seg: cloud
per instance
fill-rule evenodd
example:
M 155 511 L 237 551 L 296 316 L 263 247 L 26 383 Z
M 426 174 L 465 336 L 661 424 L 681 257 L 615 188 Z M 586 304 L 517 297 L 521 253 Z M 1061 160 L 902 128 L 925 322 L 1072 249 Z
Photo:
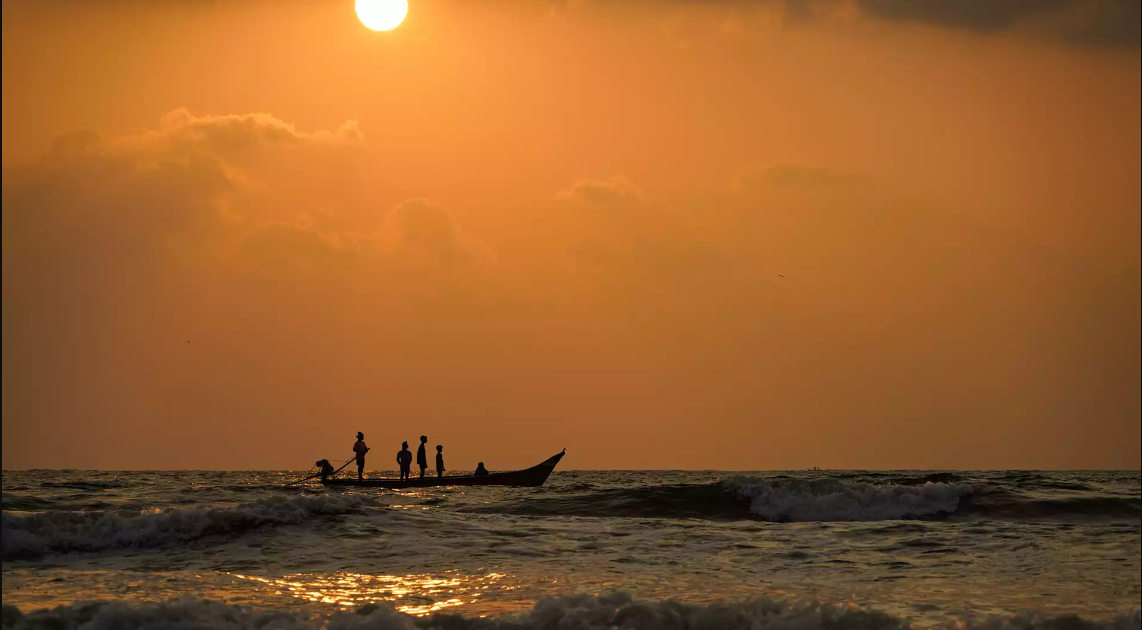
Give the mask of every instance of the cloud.
M 917 22 L 949 27 L 986 31 L 996 31 L 1009 29 L 1026 20 L 1041 14 L 1057 10 L 1071 3 L 1070 0 L 1040 0 L 1033 2 L 1017 0 L 942 0 L 917 2 L 906 0 L 857 0 L 857 4 L 865 14 L 882 20 L 902 22 Z
M 351 122 L 336 132 L 304 133 L 268 114 L 197 117 L 182 109 L 165 115 L 156 127 L 111 137 L 87 130 L 59 136 L 49 151 L 37 160 L 3 167 L 3 250 L 6 315 L 13 323 L 11 330 L 26 330 L 29 342 L 64 344 L 81 327 L 147 327 L 147 310 L 195 300 L 207 276 L 218 286 L 253 270 L 262 279 L 335 278 L 353 259 L 353 250 L 340 243 L 341 235 L 320 234 L 288 223 L 300 204 L 317 204 L 311 184 L 303 183 L 287 206 L 274 188 L 292 184 L 286 176 L 263 168 L 283 151 L 304 173 L 317 170 L 330 151 L 313 151 L 305 147 L 327 146 L 338 155 L 362 139 Z M 59 321 L 53 313 L 85 313 L 79 323 Z
M 570 188 L 559 191 L 556 195 L 557 200 L 572 202 L 594 207 L 619 207 L 641 205 L 645 200 L 645 196 L 641 188 L 621 174 L 606 180 L 585 179 L 575 182 Z
M 79 131 L 57 137 L 48 153 L 37 161 L 5 168 L 5 217 L 14 217 L 26 210 L 34 213 L 36 221 L 73 221 L 97 216 L 109 222 L 127 221 L 140 227 L 161 223 L 173 228 L 185 227 L 187 219 L 201 222 L 221 218 L 223 211 L 234 206 L 233 196 L 246 192 L 259 192 L 259 185 L 242 164 L 252 151 L 288 144 L 344 146 L 364 141 L 354 121 L 345 122 L 337 131 L 298 132 L 294 126 L 265 113 L 216 116 L 194 116 L 182 108 L 163 115 L 157 127 L 107 138 L 93 131 Z
M 983 32 L 999 32 L 1026 26 L 1040 26 L 1047 34 L 1074 44 L 1093 46 L 1138 48 L 1140 43 L 1140 23 L 1142 19 L 1142 4 L 1136 0 L 938 0 L 926 1 L 904 0 L 856 0 L 861 12 L 870 17 L 889 22 L 911 22 Z
M 169 160 L 186 161 L 198 156 L 208 155 L 218 160 L 230 158 L 247 150 L 289 144 L 320 145 L 351 145 L 363 143 L 364 139 L 355 120 L 346 121 L 335 131 L 321 130 L 310 133 L 300 132 L 291 124 L 265 113 L 195 116 L 183 107 L 164 114 L 156 127 L 107 138 L 92 130 L 79 130 L 56 138 L 50 151 L 38 163 L 41 168 L 64 164 L 70 167 L 83 160 L 121 161 L 131 166 L 145 168 Z
M 251 171 L 285 146 L 332 146 L 337 151 L 363 141 L 353 121 L 335 131 L 299 132 L 294 126 L 265 113 L 198 117 L 181 108 L 163 116 L 156 127 L 109 137 L 92 131 L 78 131 L 58 137 L 45 155 L 34 161 L 4 167 L 3 212 L 5 281 L 50 284 L 57 298 L 101 301 L 100 293 L 123 293 L 131 286 L 143 292 L 161 289 L 163 274 L 182 274 L 190 267 L 214 264 L 238 245 L 269 247 L 269 241 L 283 237 L 287 228 L 280 224 L 294 213 L 295 208 L 273 207 L 259 215 L 254 210 L 266 204 L 266 187 Z M 321 162 L 318 154 L 294 151 L 290 156 L 311 170 Z M 40 308 L 30 298 L 20 308 Z M 35 299 L 50 297 L 44 292 Z
M 257 228 L 244 237 L 237 251 L 243 259 L 258 264 L 262 270 L 335 273 L 360 272 L 366 274 L 401 270 L 438 271 L 455 270 L 494 265 L 496 258 L 492 249 L 466 232 L 449 210 L 426 199 L 411 199 L 397 205 L 388 211 L 380 227 L 371 233 L 343 229 L 323 229 L 308 220 L 271 223 Z
M 149 151 L 123 152 L 112 148 L 112 142 L 92 134 L 71 134 L 59 139 L 51 152 L 38 162 L 4 169 L 4 231 L 12 231 L 14 245 L 20 248 L 70 250 L 84 249 L 131 250 L 158 248 L 171 239 L 193 239 L 222 227 L 228 202 L 246 190 L 246 176 L 214 154 L 195 152 L 157 154 Z
M 419 266 L 427 265 L 449 267 L 472 264 L 482 265 L 493 264 L 496 259 L 491 249 L 465 232 L 450 211 L 425 199 L 411 199 L 397 205 L 387 214 L 376 238 L 382 250 L 389 258 Z
M 299 132 L 294 125 L 262 112 L 242 114 L 195 116 L 183 107 L 167 113 L 161 117 L 158 128 L 122 137 L 116 143 L 130 147 L 147 145 L 171 148 L 184 148 L 189 145 L 213 151 L 228 152 L 247 147 L 298 142 L 325 144 L 349 144 L 362 142 L 364 138 L 355 120 L 346 121 L 336 131 L 320 130 L 311 133 Z
M 733 16 L 720 22 L 726 34 L 738 34 L 743 26 L 741 12 L 764 13 L 763 22 L 773 25 L 803 26 L 814 21 L 856 17 L 896 24 L 913 23 L 948 29 L 965 30 L 981 33 L 1000 33 L 1026 29 L 1052 39 L 1083 47 L 1138 49 L 1142 43 L 1142 4 L 1136 0 L 661 0 L 628 0 L 628 5 L 661 8 L 673 11 L 679 7 L 703 7 L 734 12 Z M 595 3 L 565 1 L 552 3 L 566 13 L 596 9 Z M 674 29 L 663 29 L 672 43 L 682 41 Z
M 248 349 L 279 336 L 340 335 L 346 321 L 418 322 L 420 332 L 447 328 L 455 319 L 480 312 L 485 294 L 495 295 L 495 277 L 484 272 L 495 260 L 492 250 L 468 233 L 449 210 L 422 198 L 400 203 L 380 219 L 353 200 L 347 209 L 339 188 L 322 181 L 325 166 L 342 166 L 362 141 L 350 123 L 337 132 L 304 133 L 268 114 L 196 117 L 177 110 L 152 129 L 115 136 L 82 131 L 60 137 L 48 153 L 34 161 L 3 167 L 3 263 L 5 314 L 5 365 L 24 365 L 16 383 L 35 388 L 70 370 L 84 377 L 101 374 L 103 355 L 89 348 L 100 343 L 124 358 L 113 373 L 124 380 L 163 377 L 152 366 L 168 357 L 151 351 L 191 328 L 219 343 Z M 113 396 L 111 390 L 93 386 L 91 397 Z
M 240 255 L 247 259 L 275 272 L 287 269 L 294 271 L 319 271 L 345 267 L 358 259 L 359 250 L 353 246 L 350 238 L 348 243 L 344 235 L 336 233 L 329 234 L 320 232 L 312 227 L 296 223 L 273 223 L 258 228 L 244 238 L 239 248 Z

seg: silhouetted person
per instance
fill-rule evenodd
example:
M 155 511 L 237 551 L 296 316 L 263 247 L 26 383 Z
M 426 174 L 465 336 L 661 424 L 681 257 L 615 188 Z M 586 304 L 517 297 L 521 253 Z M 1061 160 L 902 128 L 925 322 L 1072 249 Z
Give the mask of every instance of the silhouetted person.
M 317 461 L 315 465 L 320 469 L 321 480 L 325 481 L 328 477 L 334 473 L 334 468 L 327 459 Z
M 443 449 L 442 445 L 437 445 L 436 448 L 437 452 L 436 457 L 436 470 L 438 474 L 438 478 L 442 477 L 445 470 L 444 457 L 443 459 L 442 449 Z
M 426 451 L 425 447 L 427 442 L 427 437 L 423 435 L 420 438 L 420 443 L 417 454 L 417 463 L 420 469 L 420 478 L 423 479 L 426 470 L 428 466 Z
M 353 447 L 353 450 L 356 455 L 356 460 L 358 471 L 358 478 L 359 480 L 363 479 L 363 472 L 365 465 L 365 455 L 370 450 L 366 445 L 364 441 L 364 434 L 361 432 L 357 432 L 357 440 Z
M 410 473 L 412 457 L 412 453 L 408 449 L 408 442 L 402 442 L 402 447 L 400 451 L 398 451 L 396 459 L 400 470 L 400 480 L 410 479 Z
M 489 474 L 488 470 L 485 467 L 483 462 L 479 462 L 474 474 L 476 476 L 485 476 Z

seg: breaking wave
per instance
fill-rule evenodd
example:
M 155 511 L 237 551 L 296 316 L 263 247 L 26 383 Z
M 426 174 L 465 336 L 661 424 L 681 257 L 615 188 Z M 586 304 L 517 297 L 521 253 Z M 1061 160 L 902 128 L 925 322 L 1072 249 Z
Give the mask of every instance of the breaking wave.
M 750 519 L 781 522 L 796 521 L 868 521 L 935 518 L 956 512 L 964 498 L 972 494 L 971 486 L 964 484 L 929 483 L 921 486 L 871 483 L 825 478 L 803 479 L 782 476 L 769 478 L 742 475 L 726 478 L 714 484 L 667 485 L 636 488 L 602 489 L 574 496 L 540 496 L 498 505 L 474 508 L 484 512 L 534 515 L 661 518 Z
M 236 536 L 258 528 L 300 523 L 315 517 L 339 515 L 359 510 L 370 503 L 366 498 L 354 496 L 323 495 L 319 496 L 271 497 L 235 507 L 141 512 L 122 511 L 76 512 L 55 511 L 36 514 L 3 514 L 2 554 L 4 559 L 34 558 L 53 553 L 86 552 L 132 548 L 153 548 L 175 543 L 183 543 L 210 536 Z
M 37 628 L 76 630 L 80 628 L 103 628 L 165 630 L 196 628 L 250 628 L 354 630 L 542 630 L 558 628 L 581 630 L 659 630 L 663 629 L 776 630 L 903 630 L 910 627 L 907 620 L 881 612 L 817 603 L 791 605 L 766 598 L 734 604 L 688 605 L 672 601 L 639 602 L 623 592 L 599 596 L 577 595 L 541 599 L 529 612 L 516 616 L 497 618 L 470 618 L 455 614 L 438 614 L 420 619 L 395 611 L 391 606 L 370 604 L 353 611 L 337 612 L 327 616 L 311 616 L 296 610 L 253 609 L 214 602 L 186 600 L 143 604 L 113 603 L 82 603 L 24 614 L 13 606 L 3 605 L 3 627 L 18 630 Z M 1135 611 L 1101 623 L 1076 617 L 1028 614 L 1017 617 L 962 621 L 954 626 L 961 629 L 1000 630 L 1076 629 L 1089 630 L 1136 630 L 1142 627 L 1142 616 Z
M 970 485 L 938 482 L 919 485 L 874 484 L 825 478 L 805 479 L 769 479 L 747 476 L 736 476 L 719 481 L 722 488 L 737 498 L 747 500 L 751 514 L 769 521 L 872 521 L 926 518 L 937 515 L 955 513 L 963 499 L 972 493 Z
M 1000 489 L 993 486 L 955 482 L 953 477 L 940 474 L 904 479 L 898 483 L 829 477 L 807 477 L 735 475 L 711 484 L 687 484 L 553 491 L 499 503 L 462 508 L 462 511 L 539 516 L 666 518 L 692 518 L 730 520 L 751 519 L 777 522 L 927 520 L 963 517 L 1024 520 L 1029 519 L 1139 519 L 1142 515 L 1142 498 L 1073 492 L 1067 495 L 1044 496 L 1037 487 L 1025 491 Z

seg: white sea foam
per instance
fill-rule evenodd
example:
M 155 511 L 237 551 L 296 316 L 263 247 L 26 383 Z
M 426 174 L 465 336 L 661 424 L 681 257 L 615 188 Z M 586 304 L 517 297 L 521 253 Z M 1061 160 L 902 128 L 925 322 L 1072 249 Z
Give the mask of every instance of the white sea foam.
M 889 484 L 882 485 L 825 478 L 805 479 L 770 479 L 748 476 L 735 476 L 721 480 L 722 489 L 750 502 L 750 511 L 757 516 L 771 521 L 872 521 L 917 518 L 954 512 L 963 498 L 971 494 L 971 487 L 965 484 L 931 483 L 919 486 L 909 486 Z
M 600 596 L 575 595 L 541 600 L 524 615 L 501 618 L 468 618 L 452 614 L 417 620 L 388 606 L 369 605 L 352 612 L 338 612 L 325 616 L 290 610 L 253 609 L 212 602 L 187 600 L 143 604 L 113 603 L 78 603 L 68 606 L 24 614 L 13 606 L 3 606 L 3 627 L 15 630 L 50 628 L 61 630 L 132 630 L 136 629 L 163 630 L 210 628 L 281 630 L 415 630 L 608 630 L 619 628 L 626 630 L 902 630 L 910 626 L 907 620 L 879 612 L 863 610 L 850 605 L 802 604 L 791 605 L 765 598 L 737 604 L 688 605 L 672 602 L 638 602 L 623 592 Z M 1110 621 L 1094 622 L 1078 618 L 1030 614 L 1009 618 L 968 619 L 953 627 L 972 630 L 1059 630 L 1069 628 L 1088 630 L 1138 630 L 1142 625 L 1140 614 L 1136 610 Z
M 232 508 L 191 509 L 133 513 L 117 511 L 83 512 L 49 512 L 38 514 L 3 514 L 2 554 L 4 558 L 38 557 L 50 553 L 85 552 L 129 548 L 151 548 L 216 535 L 238 535 L 260 527 L 295 524 L 317 517 L 337 515 L 360 509 L 368 502 L 364 498 L 351 496 L 322 495 L 269 497 Z

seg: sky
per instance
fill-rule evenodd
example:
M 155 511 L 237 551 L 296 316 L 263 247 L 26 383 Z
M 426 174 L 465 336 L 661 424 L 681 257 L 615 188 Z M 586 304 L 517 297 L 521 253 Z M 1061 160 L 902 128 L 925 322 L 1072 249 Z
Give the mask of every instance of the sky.
M 390 469 L 401 441 L 442 444 L 449 468 L 511 469 L 533 465 L 566 447 L 568 469 L 1140 469 L 1140 450 L 1140 5 L 1136 0 L 562 0 L 411 0 L 405 23 L 386 33 L 364 28 L 350 0 L 113 0 L 3 1 L 3 468 L 302 470 L 318 459 L 347 460 L 358 430 L 372 448 L 368 468 Z

